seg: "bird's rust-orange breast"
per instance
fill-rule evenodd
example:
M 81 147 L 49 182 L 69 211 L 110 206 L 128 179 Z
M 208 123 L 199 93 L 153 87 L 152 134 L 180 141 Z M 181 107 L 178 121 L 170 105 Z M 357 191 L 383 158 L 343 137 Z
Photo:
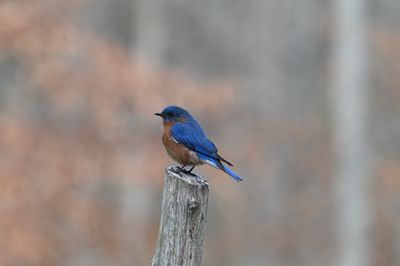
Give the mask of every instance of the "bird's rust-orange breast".
M 171 128 L 173 124 L 172 122 L 164 122 L 163 124 L 162 137 L 162 141 L 164 145 L 167 152 L 172 159 L 183 165 L 189 165 L 191 160 L 189 149 L 187 148 L 183 145 L 175 142 L 171 136 L 170 133 Z

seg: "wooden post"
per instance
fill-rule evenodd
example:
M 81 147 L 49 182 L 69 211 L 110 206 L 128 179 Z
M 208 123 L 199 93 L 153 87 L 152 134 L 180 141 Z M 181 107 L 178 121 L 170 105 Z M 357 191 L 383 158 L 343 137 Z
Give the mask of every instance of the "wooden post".
M 161 218 L 156 251 L 151 264 L 153 266 L 165 266 L 170 265 L 189 266 L 200 266 L 202 257 L 202 248 L 207 212 L 209 186 L 208 182 L 201 177 L 195 177 L 182 173 L 177 174 L 176 166 L 170 166 L 166 168 L 166 174 L 164 178 L 164 183 Z

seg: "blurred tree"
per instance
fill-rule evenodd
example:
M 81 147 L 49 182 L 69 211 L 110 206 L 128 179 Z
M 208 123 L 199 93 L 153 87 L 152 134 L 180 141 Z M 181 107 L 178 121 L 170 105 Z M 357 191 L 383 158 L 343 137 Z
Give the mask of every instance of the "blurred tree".
M 336 183 L 336 203 L 338 215 L 337 231 L 339 257 L 336 265 L 345 266 L 363 266 L 370 265 L 371 261 L 369 257 L 370 251 L 371 235 L 368 234 L 371 224 L 371 204 L 368 196 L 371 191 L 370 145 L 367 139 L 368 108 L 369 96 L 367 36 L 366 21 L 367 19 L 365 1 L 361 0 L 336 0 L 334 6 L 337 26 L 333 57 L 332 96 L 333 106 L 334 150 L 336 157 L 336 172 L 337 178 Z

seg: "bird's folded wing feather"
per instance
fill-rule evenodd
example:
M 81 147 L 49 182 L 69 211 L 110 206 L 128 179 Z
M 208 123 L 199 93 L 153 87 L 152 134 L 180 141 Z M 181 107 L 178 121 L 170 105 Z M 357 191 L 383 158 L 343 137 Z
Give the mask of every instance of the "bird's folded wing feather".
M 218 159 L 219 156 L 217 154 L 218 151 L 216 147 L 204 134 L 202 130 L 199 125 L 195 124 L 179 123 L 175 123 L 171 128 L 170 134 L 173 139 L 177 142 L 183 145 L 189 149 L 203 155 L 207 156 L 211 158 Z

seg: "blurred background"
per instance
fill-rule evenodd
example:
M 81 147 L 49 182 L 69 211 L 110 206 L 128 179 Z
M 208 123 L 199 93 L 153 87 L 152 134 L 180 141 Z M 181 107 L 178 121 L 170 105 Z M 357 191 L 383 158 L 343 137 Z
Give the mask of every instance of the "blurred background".
M 235 164 L 234 170 L 246 179 L 238 184 L 219 171 L 206 166 L 197 169 L 209 178 L 211 184 L 203 260 L 203 265 L 346 266 L 381 266 L 400 265 L 400 54 L 400 0 L 371 1 L 361 0 L 287 0 L 242 1 L 234 0 L 197 1 L 193 0 L 69 0 L 1 0 L 0 8 L 0 265 L 11 266 L 61 265 L 81 266 L 94 265 L 103 266 L 148 265 L 153 255 L 159 224 L 164 167 L 172 162 L 165 153 L 160 140 L 161 120 L 153 115 L 167 105 L 174 104 L 187 108 L 195 115 L 219 148 L 222 155 Z

